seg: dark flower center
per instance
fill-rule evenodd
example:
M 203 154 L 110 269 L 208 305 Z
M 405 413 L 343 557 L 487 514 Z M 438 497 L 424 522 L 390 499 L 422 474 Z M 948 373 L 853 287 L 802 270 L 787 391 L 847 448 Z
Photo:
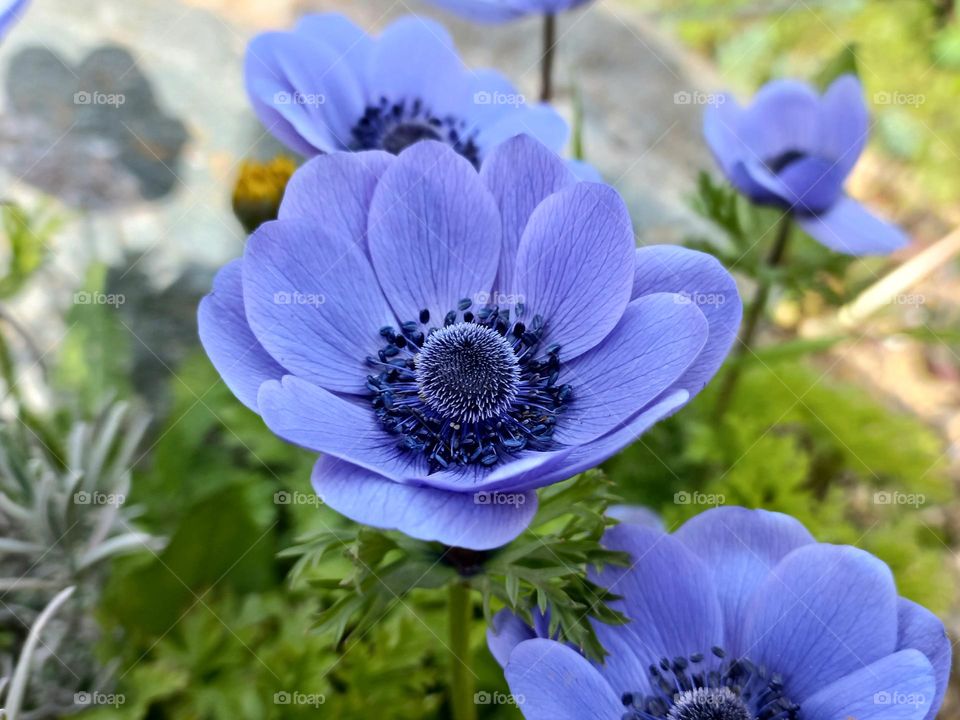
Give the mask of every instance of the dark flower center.
M 789 150 L 769 160 L 765 163 L 769 170 L 775 174 L 778 174 L 797 161 L 806 157 L 806 153 L 795 150 Z
M 415 359 L 416 375 L 421 399 L 441 416 L 459 422 L 477 422 L 499 415 L 509 408 L 518 394 L 520 373 L 518 359 L 507 339 L 489 327 L 462 322 L 441 329 L 431 334 Z
M 699 688 L 682 692 L 675 696 L 674 703 L 667 715 L 668 720 L 751 720 L 750 714 L 741 698 L 729 688 Z
M 698 653 L 688 657 L 664 658 L 649 667 L 651 694 L 628 692 L 623 694 L 622 700 L 626 710 L 622 720 L 798 720 L 800 707 L 784 695 L 783 679 L 746 659 L 727 659 L 724 650 L 714 647 L 709 657 Z
M 393 127 L 385 133 L 382 139 L 382 145 L 384 150 L 393 154 L 398 154 L 407 147 L 421 140 L 442 140 L 441 136 L 435 127 L 429 125 L 417 123 L 402 123 Z
M 384 96 L 377 105 L 371 105 L 366 108 L 363 115 L 351 131 L 350 150 L 381 149 L 396 155 L 414 143 L 427 139 L 445 142 L 479 169 L 480 162 L 479 149 L 474 141 L 476 131 L 468 130 L 464 120 L 451 116 L 438 117 L 427 108 L 420 99 L 392 103 Z
M 560 345 L 539 348 L 545 331 L 544 319 L 535 314 L 528 325 L 520 319 L 525 313 L 521 303 L 512 310 L 486 304 L 473 313 L 471 300 L 465 298 L 436 325 L 431 325 L 429 311 L 422 309 L 418 319 L 402 323 L 399 329 L 387 326 L 379 330 L 386 343 L 367 363 L 379 372 L 367 377 L 372 407 L 383 429 L 398 436 L 398 448 L 426 456 L 431 473 L 451 466 L 477 464 L 492 466 L 526 449 L 545 450 L 554 448 L 553 434 L 557 418 L 572 397 L 572 387 L 557 383 L 560 372 Z

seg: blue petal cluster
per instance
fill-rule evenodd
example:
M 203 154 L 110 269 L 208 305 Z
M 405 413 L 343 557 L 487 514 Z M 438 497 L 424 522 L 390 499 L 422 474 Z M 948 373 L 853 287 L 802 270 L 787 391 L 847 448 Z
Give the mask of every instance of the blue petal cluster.
M 269 32 L 257 35 L 248 46 L 245 61 L 245 85 L 255 111 L 264 126 L 288 147 L 305 156 L 341 150 L 384 150 L 395 154 L 419 140 L 430 139 L 446 143 L 477 167 L 495 145 L 517 134 L 528 134 L 558 152 L 569 136 L 566 122 L 547 104 L 528 104 L 522 94 L 501 74 L 489 69 L 471 70 L 464 66 L 448 32 L 437 22 L 418 16 L 405 16 L 386 27 L 378 37 L 372 37 L 340 14 L 305 15 L 290 32 Z
M 602 664 L 592 663 L 567 645 L 545 637 L 548 625 L 541 616 L 533 629 L 508 612 L 500 612 L 488 637 L 492 654 L 503 664 L 511 690 L 527 720 L 704 720 L 841 720 L 845 718 L 896 718 L 900 720 L 933 720 L 940 706 L 948 681 L 952 650 L 942 622 L 921 606 L 898 596 L 890 569 L 875 557 L 857 548 L 819 543 L 793 518 L 778 513 L 725 506 L 702 513 L 671 534 L 641 525 L 618 525 L 605 535 L 605 546 L 629 553 L 633 561 L 629 568 L 610 568 L 592 578 L 623 598 L 613 604 L 630 619 L 624 626 L 595 625 L 599 638 L 610 654 Z
M 329 154 L 309 160 L 290 180 L 276 221 L 262 226 L 249 240 L 243 258 L 224 267 L 199 309 L 200 336 L 209 356 L 232 391 L 282 438 L 324 454 L 316 466 L 312 482 L 328 505 L 359 522 L 471 549 L 488 549 L 508 542 L 526 527 L 536 510 L 536 489 L 596 466 L 688 401 L 714 375 L 731 346 L 741 317 L 741 304 L 732 278 L 712 256 L 672 246 L 636 248 L 630 219 L 621 197 L 609 186 L 579 181 L 551 150 L 522 134 L 499 145 L 484 161 L 480 172 L 446 143 L 419 141 L 396 156 L 380 151 Z
M 861 155 L 869 134 L 868 116 L 859 79 L 850 74 L 835 80 L 822 96 L 807 84 L 792 80 L 773 80 L 760 90 L 749 107 L 743 109 L 731 95 L 720 95 L 705 113 L 704 128 L 706 140 L 725 175 L 738 190 L 756 203 L 780 207 L 790 212 L 805 231 L 825 246 L 838 252 L 854 255 L 888 254 L 906 245 L 909 240 L 899 228 L 877 217 L 843 192 L 844 183 Z

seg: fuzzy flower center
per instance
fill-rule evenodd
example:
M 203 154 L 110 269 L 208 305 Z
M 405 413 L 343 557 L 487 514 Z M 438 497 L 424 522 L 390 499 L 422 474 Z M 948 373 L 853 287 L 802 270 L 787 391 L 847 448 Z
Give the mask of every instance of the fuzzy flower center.
M 724 650 L 716 647 L 711 650 L 712 657 L 698 653 L 688 657 L 664 658 L 649 667 L 650 684 L 653 688 L 650 694 L 627 692 L 621 696 L 626 710 L 622 720 L 798 720 L 800 708 L 784 694 L 783 679 L 746 659 L 727 659 Z
M 443 140 L 437 129 L 429 124 L 411 122 L 398 124 L 389 129 L 383 136 L 382 145 L 384 150 L 393 154 L 398 154 L 407 147 L 421 140 Z
M 553 433 L 558 418 L 572 397 L 573 387 L 558 383 L 561 368 L 560 345 L 541 346 L 547 323 L 537 314 L 525 322 L 523 304 L 510 309 L 487 305 L 471 311 L 472 301 L 464 298 L 435 325 L 428 310 L 422 310 L 417 319 L 402 323 L 399 328 L 385 327 L 379 331 L 385 343 L 375 356 L 369 356 L 366 363 L 377 372 L 366 377 L 372 408 L 384 431 L 396 436 L 400 450 L 425 456 L 431 473 L 453 466 L 496 465 L 527 449 L 544 451 L 554 448 Z
M 698 688 L 680 693 L 675 697 L 673 706 L 669 711 L 667 716 L 668 720 L 751 720 L 750 714 L 741 698 L 729 688 Z
M 418 141 L 429 139 L 447 143 L 476 167 L 480 164 L 479 149 L 474 141 L 475 132 L 468 129 L 464 120 L 451 116 L 439 116 L 430 111 L 420 99 L 391 102 L 384 96 L 378 104 L 367 106 L 363 115 L 351 131 L 350 150 L 382 149 L 395 155 Z
M 415 360 L 416 374 L 421 399 L 441 416 L 459 422 L 476 422 L 489 419 L 506 411 L 517 397 L 520 377 L 519 361 L 509 342 L 493 329 L 482 325 L 461 322 L 441 329 L 429 336 Z

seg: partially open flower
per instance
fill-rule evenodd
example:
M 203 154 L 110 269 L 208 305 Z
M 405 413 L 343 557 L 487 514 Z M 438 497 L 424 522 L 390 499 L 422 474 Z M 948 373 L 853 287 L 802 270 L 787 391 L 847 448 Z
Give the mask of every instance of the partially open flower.
M 722 95 L 707 110 L 704 122 L 705 137 L 725 175 L 738 190 L 756 203 L 776 206 L 789 211 L 804 230 L 829 249 L 853 255 L 887 254 L 907 244 L 908 239 L 899 228 L 880 219 L 843 192 L 844 183 L 861 155 L 869 134 L 868 117 L 860 83 L 856 77 L 846 74 L 835 81 L 821 97 L 807 84 L 790 80 L 771 81 L 760 90 L 749 107 L 743 109 L 731 95 Z
M 624 201 L 608 186 L 577 181 L 563 162 L 532 138 L 520 135 L 495 148 L 479 172 L 446 144 L 424 140 L 395 156 L 380 151 L 317 156 L 296 172 L 288 186 L 277 221 L 263 225 L 250 239 L 243 258 L 223 268 L 200 308 L 200 335 L 207 352 L 230 388 L 282 438 L 325 454 L 315 467 L 313 485 L 330 506 L 357 521 L 456 546 L 484 550 L 508 542 L 524 529 L 536 511 L 536 489 L 595 466 L 687 402 L 719 368 L 739 325 L 741 306 L 733 279 L 713 257 L 676 247 L 637 248 Z

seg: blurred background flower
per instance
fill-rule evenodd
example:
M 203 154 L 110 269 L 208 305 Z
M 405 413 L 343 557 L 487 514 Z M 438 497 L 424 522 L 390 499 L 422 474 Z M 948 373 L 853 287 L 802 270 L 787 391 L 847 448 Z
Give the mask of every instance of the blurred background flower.
M 754 202 L 780 207 L 791 212 L 800 226 L 813 237 L 830 249 L 855 255 L 884 254 L 901 248 L 909 241 L 900 229 L 873 215 L 860 204 L 843 194 L 843 185 L 862 152 L 869 134 L 869 122 L 861 85 L 853 75 L 844 75 L 835 80 L 820 98 L 807 84 L 789 80 L 773 81 L 762 88 L 747 109 L 742 108 L 731 95 L 721 95 L 705 112 L 704 133 L 715 158 L 731 183 Z
M 494 145 L 521 132 L 533 136 L 557 152 L 567 140 L 568 126 L 550 106 L 532 104 L 500 73 L 489 69 L 472 70 L 464 65 L 447 31 L 437 22 L 413 15 L 395 21 L 374 38 L 340 14 L 327 14 L 302 17 L 292 32 L 268 32 L 253 38 L 247 50 L 245 65 L 246 84 L 251 101 L 263 125 L 290 148 L 309 158 L 319 152 L 380 149 L 396 154 L 418 140 L 429 139 L 446 143 L 477 167 Z

